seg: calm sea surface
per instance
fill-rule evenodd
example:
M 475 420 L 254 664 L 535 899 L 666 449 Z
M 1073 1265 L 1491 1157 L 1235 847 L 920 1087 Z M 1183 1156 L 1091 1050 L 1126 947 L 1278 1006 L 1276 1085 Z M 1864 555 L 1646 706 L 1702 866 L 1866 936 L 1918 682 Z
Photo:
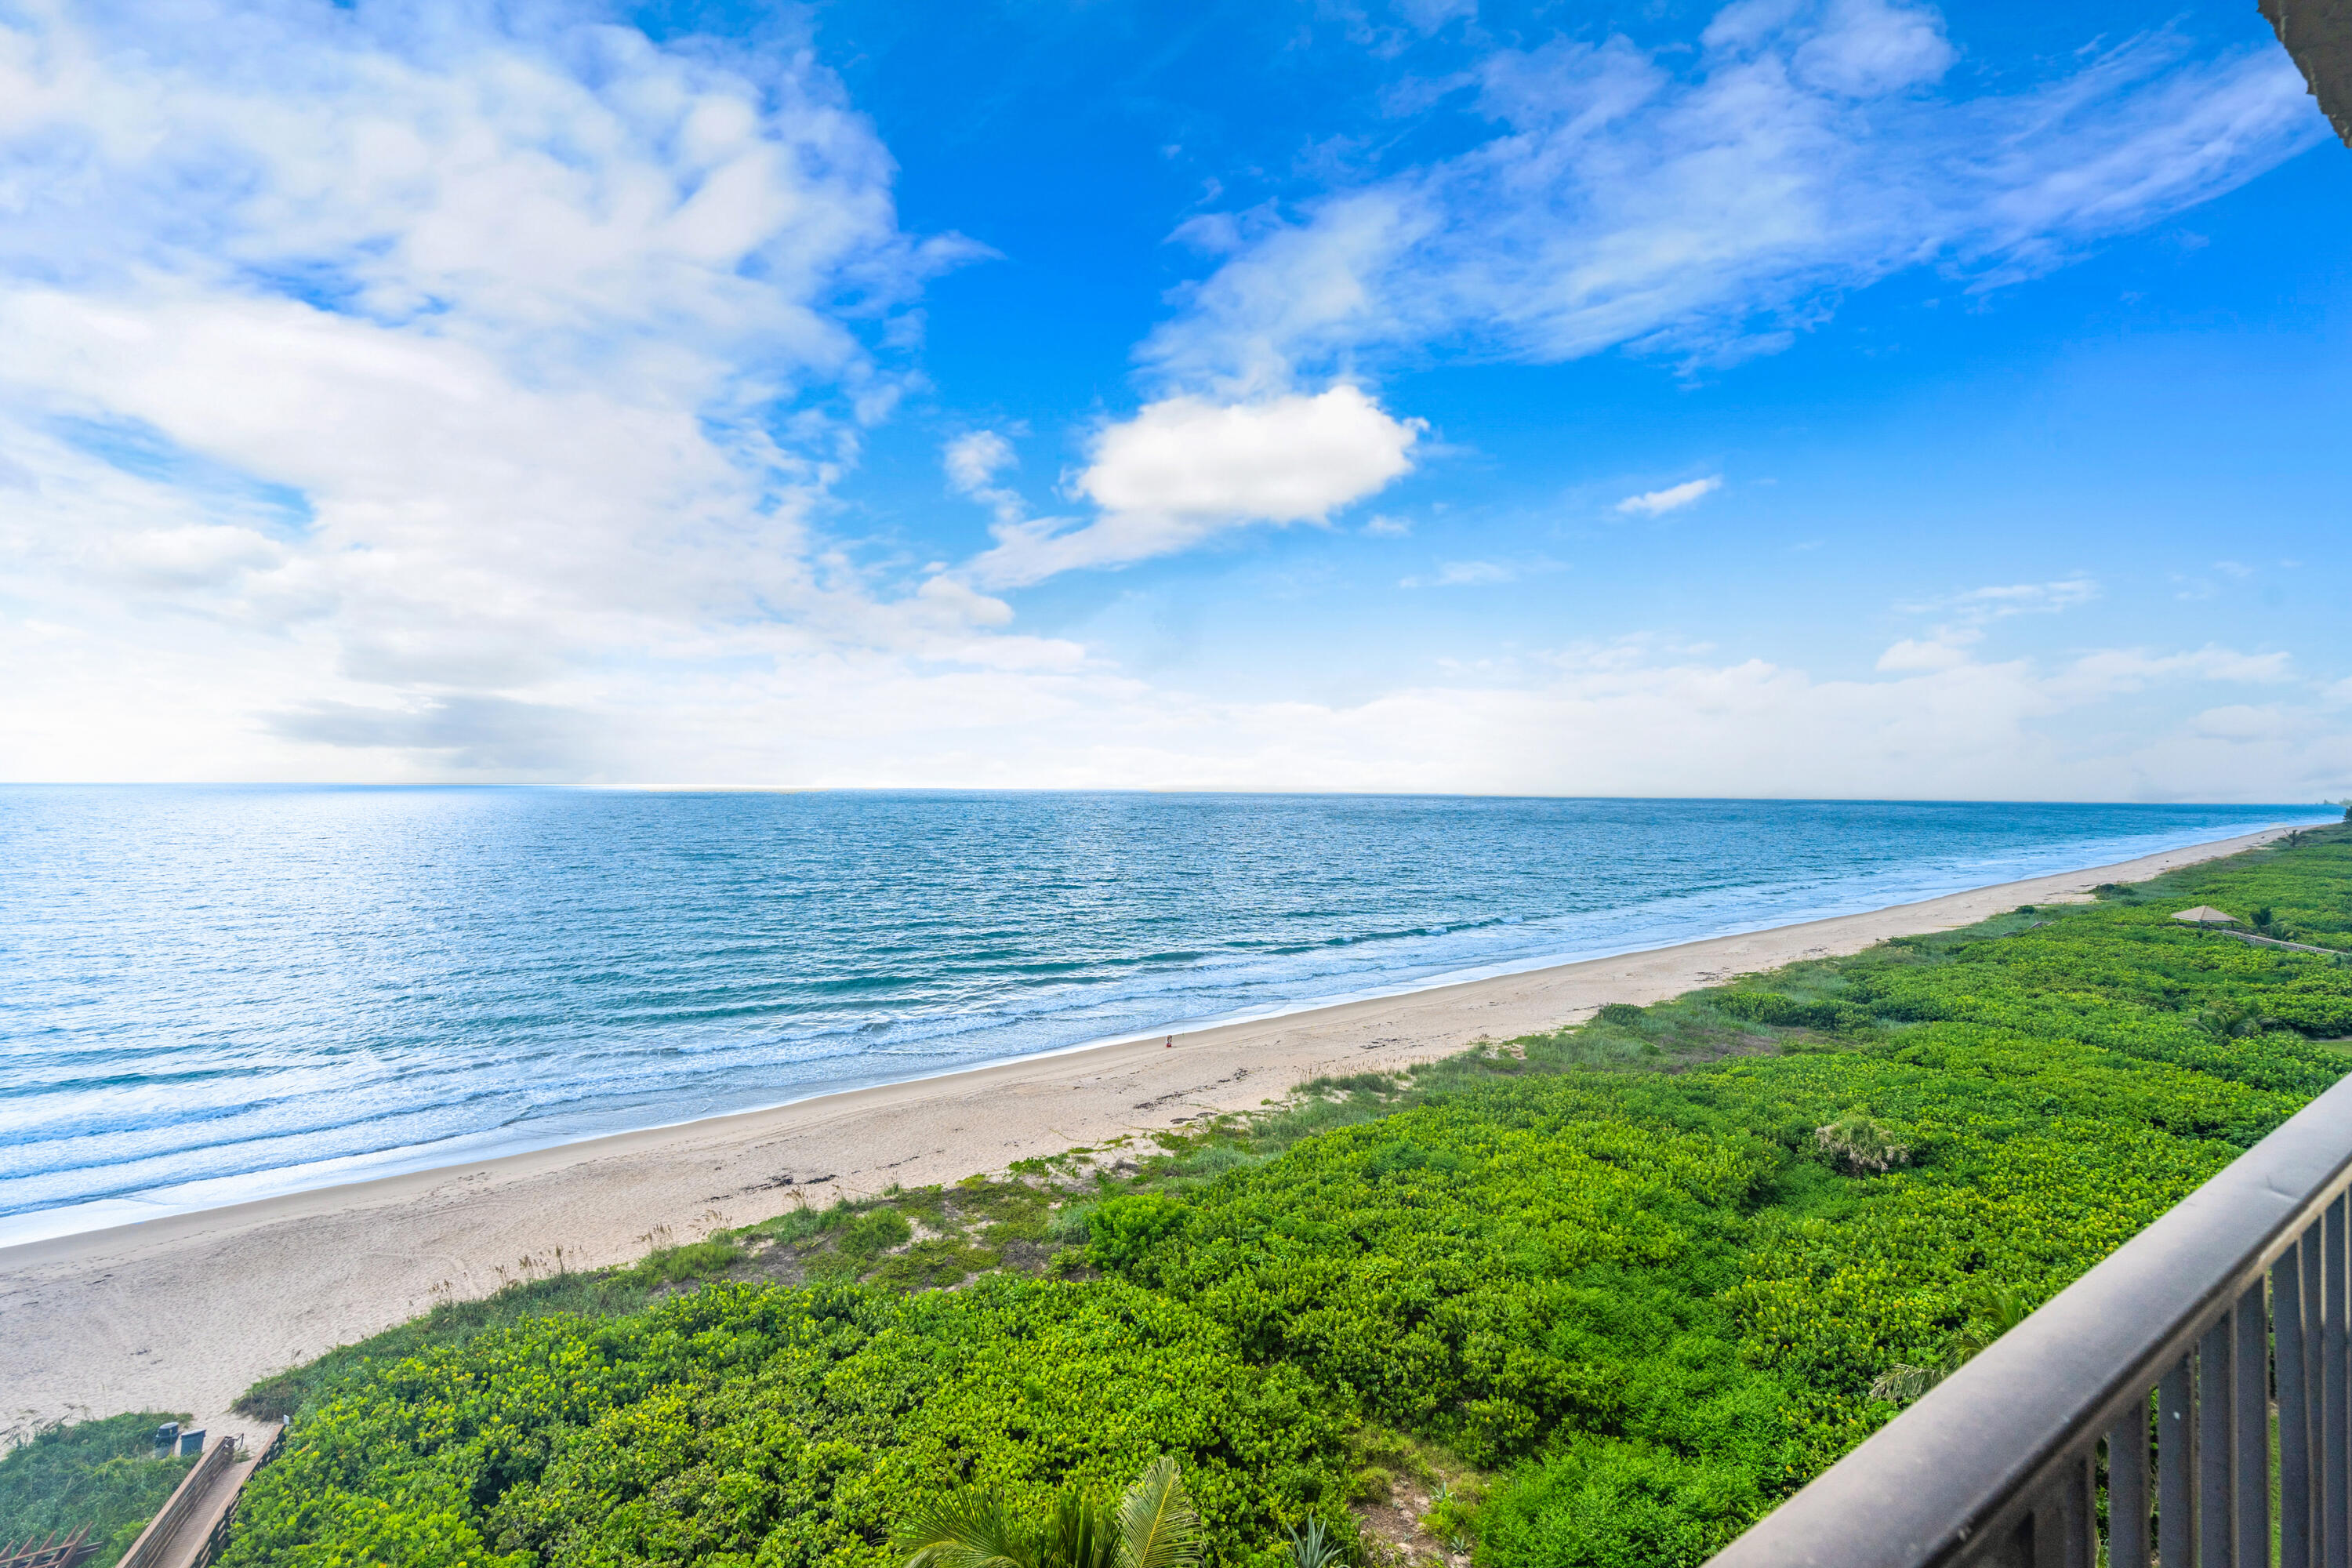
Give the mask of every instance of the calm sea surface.
M 706 1115 L 1201 1020 L 1851 911 L 2225 837 L 2273 822 L 2332 817 L 2313 808 L 973 794 L 653 794 L 489 789 L 0 787 L 0 1243 Z

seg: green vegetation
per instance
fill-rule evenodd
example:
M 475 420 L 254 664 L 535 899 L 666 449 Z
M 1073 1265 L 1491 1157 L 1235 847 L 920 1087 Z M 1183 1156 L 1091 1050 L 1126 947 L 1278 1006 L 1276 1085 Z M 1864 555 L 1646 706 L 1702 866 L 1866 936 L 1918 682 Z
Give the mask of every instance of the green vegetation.
M 536 1279 L 430 1316 L 257 1387 L 251 1400 L 295 1415 L 284 1457 L 249 1489 L 233 1564 L 686 1564 L 885 1568 L 942 1508 L 1051 1521 L 1170 1456 L 1192 1492 L 1208 1561 L 1265 1568 L 1466 1550 L 1490 1568 L 1695 1563 L 1886 1419 L 1916 1373 L 1951 1366 L 2191 1191 L 2352 1065 L 2352 969 L 2342 956 L 2257 946 L 2169 921 L 2173 909 L 2205 901 L 2338 951 L 2352 946 L 2352 830 L 2329 827 L 2275 849 L 1830 962 L 1810 963 L 1416 1069 L 1318 1081 L 1265 1115 L 1018 1165 L 1008 1177 L 787 1213 L 604 1275 Z
M 184 1415 L 141 1411 L 89 1422 L 45 1427 L 0 1458 L 0 1545 L 42 1541 L 90 1525 L 90 1540 L 104 1544 L 87 1568 L 110 1568 L 130 1546 L 196 1462 L 195 1456 L 156 1458 L 152 1436 L 161 1423 L 189 1418 Z
M 995 1495 L 977 1489 L 934 1500 L 909 1516 L 894 1544 L 908 1568 L 1193 1568 L 1199 1562 L 1202 1527 L 1174 1459 L 1163 1455 L 1154 1460 L 1113 1506 L 1073 1488 L 1062 1490 L 1050 1512 L 1033 1522 L 1012 1513 Z

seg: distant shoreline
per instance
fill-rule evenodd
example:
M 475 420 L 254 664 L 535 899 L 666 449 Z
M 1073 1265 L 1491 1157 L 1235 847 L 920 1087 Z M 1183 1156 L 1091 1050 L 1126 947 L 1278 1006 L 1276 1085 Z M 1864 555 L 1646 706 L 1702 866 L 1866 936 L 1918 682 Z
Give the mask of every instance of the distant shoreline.
M 235 1428 L 226 1405 L 255 1379 L 417 1314 L 441 1298 L 482 1296 L 560 1247 L 567 1267 L 597 1268 L 635 1257 L 651 1244 L 767 1218 L 793 1203 L 955 1179 L 1026 1158 L 1257 1105 L 1322 1072 L 1392 1069 L 1452 1053 L 1480 1038 L 1504 1039 L 1578 1022 L 1606 1001 L 1645 1003 L 1806 957 L 1851 952 L 1891 937 L 1964 925 L 2021 903 L 2082 900 L 2097 882 L 2137 880 L 2255 847 L 2294 829 L 2292 824 L 2111 864 L 2013 881 L 1902 905 L 1180 1030 L 1171 1051 L 1153 1036 L 1077 1047 L 739 1112 L 0 1247 L 0 1311 L 13 1330 L 0 1347 L 0 1382 L 11 1416 L 171 1407 Z

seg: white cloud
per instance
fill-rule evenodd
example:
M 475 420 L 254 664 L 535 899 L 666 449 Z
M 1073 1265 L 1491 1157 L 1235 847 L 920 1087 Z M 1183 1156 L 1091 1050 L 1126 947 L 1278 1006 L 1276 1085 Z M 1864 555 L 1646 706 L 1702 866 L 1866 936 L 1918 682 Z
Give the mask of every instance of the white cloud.
M 1863 123 L 1926 111 L 1872 93 L 1933 67 L 1934 30 L 1915 19 L 1819 20 L 1716 44 L 1702 81 L 1685 88 L 1623 49 L 1496 57 L 1483 89 L 1509 133 L 1475 157 L 1260 226 L 1184 320 L 1202 375 L 1100 432 L 1076 486 L 1087 517 L 1030 519 L 1010 487 L 1012 435 L 974 431 L 940 454 L 949 483 L 995 511 L 997 547 L 894 598 L 820 529 L 835 480 L 902 387 L 921 280 L 961 251 L 899 232 L 887 150 L 795 38 L 758 58 L 679 46 L 546 7 L 246 5 L 194 1 L 142 10 L 21 5 L 0 22 L 0 766 L 16 778 L 548 778 L 614 782 L 1370 787 L 1586 792 L 2245 796 L 2342 789 L 2347 742 L 2300 710 L 2281 654 L 2105 650 L 2048 670 L 1938 655 L 1876 680 L 1822 681 L 1784 665 L 1642 644 L 1510 660 L 1355 704 L 1225 701 L 1147 685 L 1069 638 L 1021 635 L 985 585 L 1143 559 L 1248 526 L 1320 522 L 1411 469 L 1423 432 L 1349 381 L 1302 393 L 1292 361 L 1436 325 L 1522 354 L 1687 329 L 1686 344 L 1755 326 L 1730 303 L 1752 282 L 1768 320 L 1802 279 L 1852 281 L 1885 247 L 1819 238 L 1873 229 L 1822 214 L 1896 183 L 1866 166 L 1888 143 Z M 2056 145 L 2091 121 L 2162 142 L 2147 190 L 2084 226 L 2034 227 L 2065 196 L 2000 173 L 2014 232 L 2075 238 L 2225 182 L 2278 149 L 2266 77 L 2245 61 L 2188 67 L 2148 46 L 2099 61 L 2080 101 L 2050 106 Z M 2214 682 L 2261 683 L 2290 721 L 2264 739 L 2109 723 L 2103 702 L 2151 690 L 2214 712 Z M 1745 178 L 1790 171 L 1788 229 L 1742 231 Z M 1980 148 L 1989 164 L 2071 167 L 1992 113 Z M 2185 184 L 2168 158 L 2235 112 L 2247 135 Z M 1283 371 L 1247 389 L 1222 385 L 1211 327 Z M 1817 176 L 1789 115 L 1801 108 L 1854 156 Z M 2031 246 L 1952 242 L 1988 268 L 2047 259 Z M 2031 595 L 1947 603 L 1960 621 L 2016 613 Z M 1217 312 L 1255 276 L 1258 314 Z M 1706 220 L 1679 238 L 1665 220 L 1682 202 Z M 2112 197 L 2130 159 L 2091 182 Z M 1582 168 L 1612 194 L 1574 195 Z
M 912 240 L 895 226 L 887 152 L 794 39 L 764 55 L 657 47 L 638 33 L 547 9 L 257 7 L 194 3 L 155 11 L 20 7 L 0 28 L 0 603 L 40 605 L 43 631 L 10 626 L 12 650 L 41 649 L 0 699 L 12 766 L 33 776 L 341 776 L 338 752 L 377 735 L 361 771 L 486 767 L 508 776 L 594 776 L 629 753 L 631 719 L 589 747 L 587 721 L 706 668 L 801 668 L 846 649 L 988 668 L 1067 660 L 1067 644 L 991 635 L 1005 606 L 956 584 L 882 601 L 807 520 L 904 379 L 886 357 L 922 279 L 969 247 Z M 514 745 L 468 741 L 501 712 L 516 716 Z
M 1617 503 L 1616 510 L 1621 513 L 1656 516 L 1688 506 L 1721 488 L 1723 482 L 1719 475 L 1691 480 L 1669 488 L 1628 497 Z
M 1376 492 L 1409 469 L 1423 422 L 1394 419 L 1357 386 L 1342 384 L 1314 395 L 1295 394 L 1234 404 L 1184 395 L 1148 405 L 1130 419 L 1108 426 L 1097 435 L 1076 488 L 1098 509 L 1097 517 L 1074 526 L 1059 519 L 1000 524 L 997 545 L 971 563 L 978 581 L 1001 585 L 1026 584 L 1074 568 L 1120 565 L 1188 548 L 1223 531 L 1255 523 L 1321 522 L 1330 512 Z
M 1970 656 L 1965 649 L 1942 640 L 1903 639 L 1889 647 L 1875 663 L 1876 670 L 1886 673 L 1934 672 L 1952 668 L 1969 662 Z
M 1232 253 L 1145 346 L 1145 360 L 1176 384 L 1253 389 L 1427 343 L 1547 363 L 1624 345 L 1704 361 L 1772 350 L 1825 310 L 1836 294 L 1920 263 L 1942 263 L 1987 286 L 2035 272 L 2229 189 L 2326 136 L 2292 62 L 2266 40 L 2213 58 L 2191 58 L 2174 36 L 2152 33 L 2081 58 L 2072 69 L 2041 85 L 1978 98 L 1938 87 L 1953 55 L 1932 9 L 1881 0 L 1744 0 L 1721 11 L 1692 56 L 1677 46 L 1647 52 L 1621 37 L 1494 51 L 1475 69 L 1476 108 L 1495 127 L 1468 152 L 1308 200 L 1293 214 L 1213 215 L 1187 226 L 1188 236 L 1220 237 Z
M 1510 563 L 1473 560 L 1442 563 L 1436 573 L 1427 577 L 1409 576 L 1400 581 L 1400 586 L 1407 588 L 1494 585 L 1516 581 L 1520 571 Z
M 1950 604 L 1965 611 L 1995 618 L 2023 613 L 2055 613 L 2095 600 L 2100 591 L 2097 584 L 2089 578 L 2079 576 L 2060 581 L 1982 587 L 1956 595 Z
M 1356 703 L 1225 700 L 1148 686 L 1107 669 L 1071 664 L 1024 676 L 1004 671 L 919 689 L 869 683 L 875 672 L 845 666 L 823 685 L 730 695 L 734 751 L 692 752 L 695 778 L 753 777 L 788 735 L 804 783 L 850 784 L 992 784 L 1074 787 L 1315 788 L 1531 794 L 1949 798 L 2294 800 L 2342 794 L 2352 765 L 2352 733 L 2284 702 L 2286 720 L 2261 738 L 2225 716 L 2201 731 L 2200 682 L 2237 671 L 2261 679 L 2276 662 L 2228 650 L 2100 653 L 2046 668 L 2029 660 L 1961 664 L 1875 679 L 1823 679 L 1785 664 L 1636 641 L 1564 649 L 1549 658 L 1489 659 Z M 2126 710 L 2107 707 L 2123 668 L 2138 686 L 2182 704 L 2174 719 L 2152 722 L 2142 700 Z
M 2066 692 L 2085 700 L 2138 691 L 2155 682 L 2189 680 L 2267 684 L 2284 682 L 2292 678 L 2292 659 L 2284 653 L 2248 654 L 2222 647 L 2210 647 L 2192 651 L 2155 656 L 2142 649 L 2105 649 L 2080 655 L 2053 679 Z
M 2192 733 L 2202 739 L 2241 743 L 2273 740 L 2291 734 L 2299 715 L 2294 715 L 2276 705 L 2230 704 L 2204 710 L 2194 717 L 2189 725 Z
M 976 494 L 986 490 L 997 473 L 1015 464 L 1015 455 L 1008 439 L 994 431 L 978 431 L 952 439 L 943 449 L 943 463 L 951 484 L 960 494 Z
M 2099 584 L 2086 576 L 2079 575 L 2057 581 L 1985 586 L 1935 598 L 1900 604 L 1895 608 L 1908 614 L 1940 613 L 1953 616 L 1957 624 L 1937 628 L 1937 641 L 1962 645 L 1980 637 L 1987 625 L 2018 615 L 2060 613 L 2096 600 L 2102 592 Z
M 1409 520 L 1382 513 L 1374 515 L 1364 523 L 1362 531 L 1370 537 L 1398 538 L 1409 535 L 1412 529 Z
M 941 457 L 951 489 L 990 507 L 1002 525 L 1016 524 L 1024 515 L 1025 506 L 1018 492 L 993 483 L 996 475 L 1018 463 L 1012 443 L 999 432 L 982 430 L 961 436 L 946 444 Z

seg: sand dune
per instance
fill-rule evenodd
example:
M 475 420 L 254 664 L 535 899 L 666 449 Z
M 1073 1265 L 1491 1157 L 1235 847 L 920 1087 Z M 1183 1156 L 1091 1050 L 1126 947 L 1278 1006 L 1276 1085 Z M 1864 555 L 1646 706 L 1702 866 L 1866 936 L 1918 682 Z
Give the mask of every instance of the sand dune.
M 1483 1037 L 1504 1039 L 1578 1021 L 1606 1002 L 1643 1003 L 1801 958 L 1850 952 L 1893 936 L 1953 928 L 2021 904 L 2084 898 L 2096 882 L 2134 880 L 2268 841 L 2279 828 L 2204 846 L 1878 910 L 1183 1033 L 1167 1048 L 1159 1038 L 1065 1053 L 475 1163 L 340 1186 L 0 1249 L 0 1425 L 146 1407 L 190 1411 L 216 1431 L 238 1427 L 226 1404 L 257 1378 L 424 1311 L 442 1295 L 479 1296 L 561 1251 L 570 1267 L 595 1267 L 635 1258 L 651 1244 L 767 1218 L 793 1202 L 939 1182 L 1218 1111 L 1253 1108 L 1317 1074 L 1396 1068 L 1450 1053 Z

